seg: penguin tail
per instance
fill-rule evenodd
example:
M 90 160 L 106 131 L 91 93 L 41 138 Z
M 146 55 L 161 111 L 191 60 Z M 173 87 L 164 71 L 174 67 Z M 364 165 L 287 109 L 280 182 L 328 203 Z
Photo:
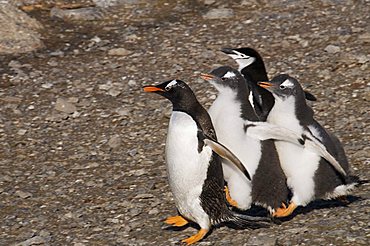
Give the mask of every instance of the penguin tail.
M 224 220 L 225 223 L 230 224 L 231 227 L 235 227 L 237 229 L 241 229 L 252 228 L 250 229 L 266 228 L 270 226 L 272 222 L 271 218 L 265 217 L 260 217 L 250 216 L 234 212 L 235 211 L 228 211 L 231 213 L 228 213 L 226 218 Z
M 369 180 L 360 179 L 360 177 L 358 176 L 352 175 L 348 175 L 350 176 L 347 176 L 345 181 L 347 185 L 348 184 L 356 184 L 356 186 L 362 185 L 370 182 L 369 181 Z

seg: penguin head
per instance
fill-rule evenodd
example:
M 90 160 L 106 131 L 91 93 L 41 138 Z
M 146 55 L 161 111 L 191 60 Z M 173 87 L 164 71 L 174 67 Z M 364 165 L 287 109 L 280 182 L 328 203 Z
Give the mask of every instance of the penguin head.
M 255 50 L 251 48 L 247 47 L 243 48 L 239 48 L 235 49 L 229 48 L 222 48 L 221 51 L 226 54 L 232 58 L 237 62 L 239 66 L 239 70 L 241 70 L 246 67 L 247 67 L 256 62 L 262 61 L 262 58 L 259 53 Z
M 234 90 L 238 90 L 242 87 L 246 85 L 246 82 L 242 74 L 237 70 L 231 67 L 227 66 L 222 66 L 215 69 L 214 69 L 209 73 L 208 74 L 202 73 L 201 76 L 203 79 L 209 82 L 219 91 L 224 90 L 222 89 L 228 88 Z
M 258 82 L 259 86 L 266 89 L 271 92 L 276 99 L 281 99 L 283 100 L 291 96 L 297 97 L 298 96 L 304 96 L 304 93 L 302 88 L 298 81 L 292 77 L 286 74 L 280 74 L 275 77 L 269 82 Z
M 195 95 L 194 94 L 188 85 L 183 81 L 176 79 L 172 80 L 169 80 L 157 85 L 144 86 L 143 89 L 146 92 L 153 92 L 162 96 L 170 100 L 174 105 L 183 104 L 185 103 L 183 102 L 190 102 L 195 99 Z

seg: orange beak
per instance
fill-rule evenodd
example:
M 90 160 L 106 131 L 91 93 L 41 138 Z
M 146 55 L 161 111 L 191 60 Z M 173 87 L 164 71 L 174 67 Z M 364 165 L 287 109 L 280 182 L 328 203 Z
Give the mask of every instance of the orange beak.
M 205 73 L 201 73 L 200 76 L 201 78 L 207 81 L 211 80 L 216 76 L 209 74 Z
M 156 92 L 161 91 L 163 92 L 164 90 L 160 88 L 153 86 L 144 86 L 143 88 L 144 92 Z
M 271 87 L 272 86 L 274 85 L 268 82 L 258 82 L 257 84 L 261 87 L 266 89 L 267 88 Z

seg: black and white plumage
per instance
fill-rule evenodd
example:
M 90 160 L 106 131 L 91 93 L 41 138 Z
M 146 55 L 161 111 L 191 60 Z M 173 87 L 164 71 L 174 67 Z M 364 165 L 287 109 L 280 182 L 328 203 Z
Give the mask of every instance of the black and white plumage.
M 209 109 L 209 113 L 211 117 L 218 136 L 218 140 L 229 148 L 246 166 L 252 177 L 252 183 L 248 180 L 234 167 L 227 164 L 227 160 L 223 161 L 224 176 L 228 184 L 229 193 L 232 200 L 231 204 L 243 210 L 249 209 L 252 203 L 260 205 L 266 208 L 272 213 L 284 202 L 288 201 L 289 190 L 286 183 L 286 178 L 281 168 L 277 152 L 273 140 L 260 140 L 259 131 L 254 131 L 255 136 L 247 135 L 258 123 L 259 119 L 252 107 L 248 99 L 249 89 L 243 75 L 237 70 L 227 66 L 222 66 L 211 71 L 210 74 L 202 74 L 202 78 L 211 83 L 218 91 L 218 96 Z M 271 134 L 268 134 L 265 139 L 269 139 Z M 250 120 L 253 125 L 247 125 Z
M 285 142 L 277 142 L 276 145 L 283 170 L 287 176 L 287 181 L 289 186 L 292 190 L 293 196 L 288 208 L 279 210 L 275 216 L 283 217 L 292 213 L 297 206 L 304 206 L 314 199 L 319 198 L 328 199 L 346 195 L 355 187 L 357 178 L 347 175 L 349 168 L 348 162 L 343 149 L 338 139 L 333 135 L 327 132 L 313 117 L 313 111 L 306 103 L 304 96 L 304 92 L 298 81 L 288 75 L 283 74 L 275 77 L 269 82 L 260 82 L 259 85 L 270 91 L 276 100 L 267 118 L 267 122 L 287 128 L 302 136 L 316 142 L 324 148 L 335 160 L 326 159 L 306 148 L 300 148 L 293 144 Z
M 232 58 L 238 63 L 239 67 L 238 69 L 243 75 L 245 77 L 250 90 L 249 100 L 257 114 L 261 120 L 265 121 L 269 112 L 274 104 L 274 99 L 270 92 L 258 86 L 257 83 L 261 81 L 268 81 L 268 77 L 265 65 L 261 55 L 255 50 L 246 46 L 245 48 L 224 48 L 220 50 Z M 310 93 L 305 91 L 305 96 L 307 100 L 316 101 L 316 98 Z
M 240 168 L 241 172 L 248 176 L 247 172 L 244 167 L 230 151 L 216 141 L 216 135 L 210 118 L 206 110 L 200 105 L 190 87 L 184 82 L 180 80 L 170 80 L 155 86 L 145 86 L 143 91 L 156 93 L 170 100 L 173 106 L 173 111 L 170 120 L 166 144 L 166 160 L 169 183 L 174 199 L 175 203 L 180 215 L 168 218 L 166 223 L 176 226 L 181 226 L 187 224 L 189 220 L 197 223 L 201 228 L 197 234 L 182 241 L 190 244 L 199 241 L 207 234 L 211 226 L 224 222 L 229 222 L 241 227 L 248 227 L 253 228 L 265 225 L 267 219 L 240 215 L 234 212 L 230 211 L 227 205 L 223 188 L 224 184 L 221 162 L 219 155 L 228 158 L 234 164 Z

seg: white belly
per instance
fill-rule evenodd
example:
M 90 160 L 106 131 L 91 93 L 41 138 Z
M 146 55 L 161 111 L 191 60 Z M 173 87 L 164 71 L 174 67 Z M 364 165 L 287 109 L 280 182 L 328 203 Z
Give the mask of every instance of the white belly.
M 260 141 L 247 136 L 244 131 L 244 121 L 240 117 L 240 105 L 237 101 L 233 100 L 231 96 L 226 96 L 220 95 L 209 109 L 209 113 L 213 122 L 219 142 L 223 144 L 227 147 L 239 158 L 250 174 L 252 178 L 258 166 L 261 156 L 261 145 Z M 227 182 L 231 197 L 237 202 L 240 209 L 246 209 L 250 207 L 252 201 L 251 194 L 251 183 L 240 171 L 240 170 L 233 165 L 223 161 L 223 165 L 224 177 Z
M 284 172 L 286 174 L 288 186 L 292 189 L 293 193 L 292 201 L 297 205 L 305 205 L 313 199 L 315 194 L 314 192 L 315 190 L 314 177 L 320 161 L 321 157 L 314 153 L 299 146 L 287 142 L 277 141 L 276 146 L 279 156 L 281 165 Z
M 315 188 L 314 179 L 315 171 L 317 170 L 321 157 L 314 153 L 301 147 L 291 143 L 280 141 L 276 141 L 275 143 L 279 155 L 281 166 L 287 177 L 287 184 L 292 189 L 293 193 L 292 201 L 297 205 L 305 205 L 313 199 L 315 194 L 314 195 Z M 285 127 L 299 134 L 303 133 L 304 129 L 299 123 L 295 116 L 295 106 L 294 97 L 286 99 L 286 101 L 276 100 L 275 104 L 268 117 L 267 120 L 270 123 Z
M 196 222 L 201 225 L 209 223 L 209 219 L 200 205 L 199 197 L 202 191 L 202 187 L 207 175 L 207 171 L 212 152 L 211 148 L 207 147 L 204 147 L 202 152 L 198 154 L 197 124 L 188 114 L 182 112 L 174 111 L 171 116 L 167 138 L 166 147 L 166 159 L 169 184 L 172 191 L 177 208 L 182 215 Z

